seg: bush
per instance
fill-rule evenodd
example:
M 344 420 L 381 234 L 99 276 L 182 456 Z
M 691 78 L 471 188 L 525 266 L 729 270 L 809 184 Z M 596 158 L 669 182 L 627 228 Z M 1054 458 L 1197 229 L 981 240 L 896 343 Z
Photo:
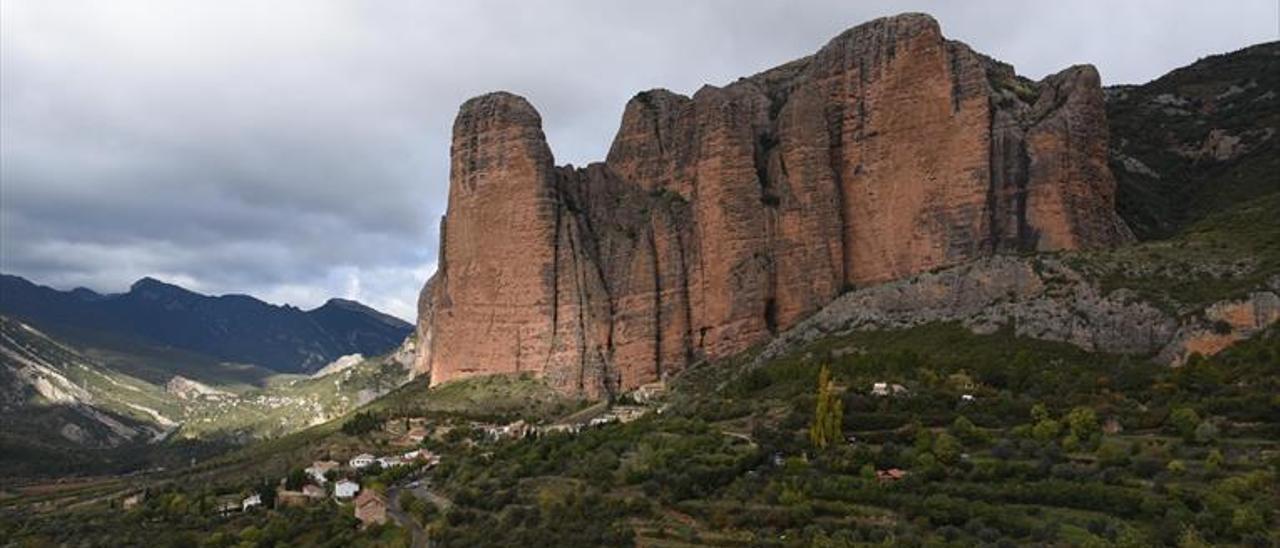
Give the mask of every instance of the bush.
M 341 429 L 344 434 L 355 436 L 359 436 L 381 428 L 386 420 L 374 413 L 370 412 L 358 412 L 350 419 L 343 423 Z
M 1195 436 L 1195 431 L 1201 422 L 1201 418 L 1193 409 L 1186 407 L 1182 407 L 1173 411 L 1169 417 L 1169 423 L 1175 431 L 1187 441 L 1193 441 Z
M 986 441 L 986 433 L 978 428 L 966 417 L 962 415 L 955 419 L 950 428 L 952 434 L 966 444 L 978 444 Z
M 1209 419 L 1201 422 L 1196 427 L 1193 435 L 1196 442 L 1204 444 L 1216 441 L 1219 435 L 1219 429 Z

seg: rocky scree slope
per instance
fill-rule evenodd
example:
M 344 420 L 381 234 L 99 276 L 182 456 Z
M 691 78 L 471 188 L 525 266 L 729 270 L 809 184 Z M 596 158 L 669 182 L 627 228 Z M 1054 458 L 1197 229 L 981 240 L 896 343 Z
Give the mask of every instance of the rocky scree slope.
M 695 360 L 726 357 L 786 330 L 849 290 L 1002 253 L 1103 248 L 1132 241 L 1131 233 L 1115 212 L 1104 101 L 1097 72 L 1090 66 L 1075 66 L 1036 82 L 1017 76 L 1012 68 L 943 37 L 936 21 L 923 14 L 906 14 L 862 24 L 834 38 L 816 54 L 721 87 L 705 86 L 690 98 L 664 90 L 643 91 L 629 102 L 606 161 L 580 168 L 556 167 L 536 110 L 522 98 L 504 92 L 466 101 L 454 122 L 448 210 L 441 222 L 439 270 L 420 295 L 418 369 L 436 383 L 484 373 L 534 372 L 562 391 L 596 397 L 628 389 L 678 371 Z

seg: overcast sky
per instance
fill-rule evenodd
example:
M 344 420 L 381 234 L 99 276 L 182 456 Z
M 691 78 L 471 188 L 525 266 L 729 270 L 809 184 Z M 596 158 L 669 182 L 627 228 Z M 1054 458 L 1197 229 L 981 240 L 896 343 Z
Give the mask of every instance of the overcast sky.
M 173 2 L 5 0 L 0 6 L 0 270 L 64 289 L 82 285 L 104 292 L 124 291 L 136 278 L 149 275 L 207 293 L 248 293 L 272 302 L 314 307 L 333 295 L 357 299 L 412 321 L 417 292 L 436 264 L 437 224 L 446 202 L 450 126 L 458 105 L 470 96 L 501 88 L 526 96 L 540 110 L 557 162 L 580 164 L 604 158 L 628 97 L 655 86 L 690 94 L 705 83 L 721 84 L 813 52 L 839 31 L 874 17 L 906 11 L 932 12 L 949 38 L 958 39 L 1036 79 L 1075 63 L 1095 63 L 1107 84 L 1143 82 L 1200 57 L 1278 38 L 1278 1 L 910 2 L 589 1 L 435 2 L 239 1 Z

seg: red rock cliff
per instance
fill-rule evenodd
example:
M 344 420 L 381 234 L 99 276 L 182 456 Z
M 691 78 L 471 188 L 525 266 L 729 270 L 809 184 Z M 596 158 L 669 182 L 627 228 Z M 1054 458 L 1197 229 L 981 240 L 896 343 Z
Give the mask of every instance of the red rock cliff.
M 647 383 L 698 359 L 730 356 L 796 323 L 847 290 L 997 253 L 1109 246 L 1132 238 L 1113 210 L 1114 181 L 1106 165 L 1107 127 L 1098 75 L 1092 67 L 1078 65 L 1036 83 L 1016 76 L 1011 68 L 946 39 L 929 15 L 908 14 L 869 22 L 844 32 L 814 55 L 721 87 L 706 86 L 689 98 L 664 90 L 644 91 L 630 101 L 606 161 L 582 168 L 556 167 L 535 110 L 523 98 L 501 92 L 465 102 L 454 125 L 449 203 L 442 225 L 439 269 L 420 299 L 418 369 L 437 383 L 477 373 L 533 372 L 565 391 L 595 397 Z

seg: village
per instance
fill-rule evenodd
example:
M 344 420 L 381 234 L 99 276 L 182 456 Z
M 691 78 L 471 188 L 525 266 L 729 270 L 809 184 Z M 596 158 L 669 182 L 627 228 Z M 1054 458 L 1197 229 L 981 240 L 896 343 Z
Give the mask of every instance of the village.
M 536 424 L 520 419 L 500 424 L 473 420 L 460 422 L 434 421 L 424 417 L 387 417 L 375 422 L 377 426 L 356 436 L 365 443 L 359 452 L 341 458 L 330 454 L 265 485 L 220 497 L 214 513 L 222 517 L 274 508 L 297 507 L 332 501 L 359 520 L 362 526 L 382 525 L 394 520 L 403 526 L 414 527 L 397 511 L 395 494 L 402 489 L 426 493 L 427 473 L 441 463 L 440 445 L 454 433 L 453 443 L 471 444 L 508 442 L 550 435 L 576 435 L 588 429 L 634 421 L 651 412 L 663 413 L 658 401 L 665 393 L 665 383 L 657 382 L 630 393 L 627 404 L 614 403 L 595 406 L 548 424 Z M 146 501 L 147 492 L 134 492 L 120 500 L 122 508 L 128 510 Z M 348 420 L 348 425 L 363 419 L 358 413 Z M 433 494 L 435 500 L 448 500 Z
M 459 422 L 430 420 L 424 417 L 390 417 L 377 421 L 373 436 L 359 436 L 365 446 L 342 458 L 328 456 L 277 480 L 269 491 L 258 489 L 221 497 L 216 512 L 222 516 L 273 508 L 304 506 L 330 500 L 359 520 L 364 527 L 398 521 L 395 494 L 398 489 L 425 490 L 429 480 L 426 473 L 441 463 L 441 443 L 445 440 L 466 445 L 503 443 L 551 435 L 577 435 L 588 429 L 632 422 L 652 412 L 660 415 L 664 410 L 665 383 L 658 382 L 643 386 L 627 395 L 626 403 L 616 402 L 591 407 L 547 424 L 538 424 L 519 419 L 504 423 L 469 420 Z M 867 393 L 873 397 L 894 398 L 907 395 L 910 391 L 901 384 L 881 381 L 872 383 Z M 896 468 L 874 470 L 875 478 L 884 484 L 906 478 L 907 472 Z M 145 500 L 145 491 L 123 498 L 122 505 L 127 510 Z M 960 399 L 961 405 L 973 403 L 976 397 L 966 392 Z M 775 453 L 772 458 L 774 466 L 783 466 L 784 456 Z M 846 442 L 856 444 L 856 438 L 850 437 Z M 349 423 L 361 419 L 358 413 Z M 386 451 L 394 447 L 407 450 Z

